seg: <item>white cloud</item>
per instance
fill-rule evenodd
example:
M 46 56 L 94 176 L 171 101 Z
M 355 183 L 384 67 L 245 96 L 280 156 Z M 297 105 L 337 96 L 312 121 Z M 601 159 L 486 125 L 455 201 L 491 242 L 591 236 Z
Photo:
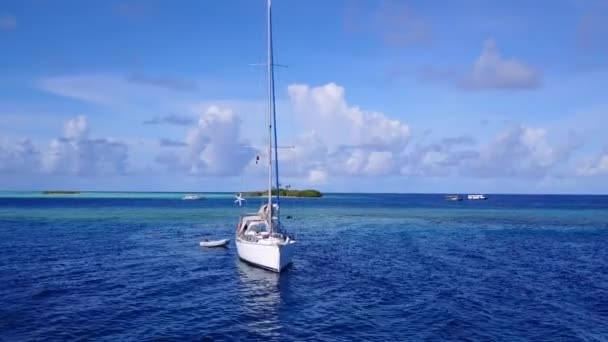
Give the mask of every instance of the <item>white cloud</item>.
M 500 133 L 489 143 L 478 145 L 472 138 L 464 136 L 443 139 L 438 142 L 425 144 L 419 143 L 412 147 L 408 146 L 410 130 L 407 124 L 378 112 L 366 111 L 347 103 L 344 88 L 332 83 L 323 86 L 293 85 L 288 88 L 292 105 L 298 114 L 299 126 L 309 133 L 301 135 L 296 142 L 296 150 L 281 152 L 281 162 L 289 165 L 287 170 L 304 177 L 311 170 L 324 169 L 328 177 L 339 176 L 381 176 L 400 175 L 427 177 L 442 177 L 450 175 L 488 177 L 543 177 L 550 173 L 561 163 L 567 160 L 578 144 L 570 142 L 570 138 L 561 139 L 562 144 L 550 144 L 547 129 L 521 125 L 512 127 Z
M 80 140 L 85 139 L 88 135 L 88 124 L 87 120 L 85 116 L 78 116 L 78 117 L 71 119 L 65 124 L 64 135 L 65 138 L 70 139 Z
M 515 126 L 497 134 L 490 142 L 477 142 L 468 137 L 447 138 L 428 143 L 418 140 L 412 145 L 410 128 L 405 122 L 380 112 L 363 109 L 347 101 L 345 88 L 337 84 L 329 83 L 321 86 L 294 84 L 288 87 L 289 102 L 279 104 L 279 140 L 284 141 L 287 136 L 295 136 L 294 149 L 280 149 L 280 173 L 294 185 L 332 183 L 340 178 L 408 176 L 415 177 L 446 177 L 450 176 L 486 178 L 540 178 L 554 174 L 562 167 L 566 171 L 569 165 L 563 165 L 577 146 L 562 135 L 557 143 L 550 141 L 548 128 Z M 149 153 L 157 156 L 155 161 L 173 172 L 202 176 L 234 176 L 246 173 L 257 176 L 266 172 L 264 167 L 255 165 L 255 155 L 260 154 L 262 165 L 267 160 L 264 106 L 260 102 L 228 101 L 205 101 L 187 99 L 179 102 L 183 111 L 200 112 L 198 122 L 193 122 L 190 117 L 180 115 L 157 117 L 154 122 L 172 123 L 187 127 L 182 136 L 169 136 L 162 140 L 154 139 L 154 148 L 161 148 L 160 155 L 150 147 Z M 79 154 L 101 150 L 105 156 L 102 160 L 120 160 L 119 156 L 125 156 L 124 163 L 108 164 L 105 169 L 126 169 L 126 145 L 123 153 L 118 143 L 107 139 L 92 139 L 85 118 L 77 118 L 67 123 L 63 136 L 53 141 L 45 154 L 44 165 L 49 172 L 89 173 L 88 169 L 81 164 L 95 165 Z M 295 132 L 290 132 L 284 120 L 293 112 Z M 113 92 L 110 98 L 121 100 L 119 92 Z M 181 113 L 176 105 L 171 112 Z M 143 93 L 137 93 L 138 98 L 144 98 Z M 499 55 L 500 64 L 505 60 Z
M 302 135 L 296 143 L 298 151 L 291 154 L 299 159 L 301 172 L 322 167 L 331 174 L 354 175 L 378 175 L 390 173 L 394 166 L 394 157 L 404 150 L 410 138 L 409 126 L 396 119 L 391 119 L 382 113 L 363 110 L 346 102 L 344 88 L 334 83 L 330 83 L 322 86 L 311 87 L 307 85 L 295 84 L 288 87 L 291 103 L 298 115 L 298 126 L 308 133 Z
M 241 122 L 239 118 L 231 109 L 214 106 L 210 106 L 200 117 L 197 125 L 188 132 L 185 141 L 185 151 L 165 153 L 158 157 L 157 161 L 167 166 L 171 169 L 179 169 L 184 170 L 193 175 L 231 176 L 240 174 L 245 166 L 251 161 L 254 155 L 254 149 L 241 140 Z
M 567 162 L 574 151 L 581 146 L 580 141 L 576 136 L 570 135 L 561 136 L 558 143 L 551 143 L 547 129 L 531 127 L 524 125 L 516 125 L 498 133 L 493 139 L 486 143 L 477 144 L 472 139 L 467 137 L 445 138 L 437 142 L 425 144 L 419 143 L 409 150 L 401 160 L 401 174 L 409 176 L 426 177 L 446 177 L 451 176 L 485 178 L 541 178 L 573 173 L 568 168 Z
M 83 176 L 89 176 L 107 174 L 124 174 L 127 170 L 128 148 L 126 144 L 110 139 L 99 138 L 95 139 L 89 139 L 89 130 L 87 118 L 83 115 L 69 120 L 65 125 L 63 136 L 52 140 L 48 148 L 42 155 L 41 163 L 43 172 L 54 174 L 73 174 Z
M 539 69 L 514 58 L 506 58 L 502 56 L 494 40 L 489 39 L 484 42 L 482 51 L 472 66 L 466 68 L 462 67 L 454 67 L 446 68 L 427 66 L 420 69 L 419 74 L 419 79 L 424 82 L 443 81 L 447 82 L 456 87 L 467 90 L 528 89 L 536 88 L 540 86 L 542 82 L 542 74 Z
M 123 174 L 127 172 L 128 148 L 126 144 L 112 139 L 100 138 L 90 138 L 88 122 L 86 116 L 81 116 L 68 120 L 65 124 L 63 134 L 59 137 L 51 140 L 46 148 L 40 148 L 36 146 L 28 139 L 15 143 L 0 140 L 0 174 L 16 174 L 25 175 L 42 174 L 53 175 L 57 174 L 87 176 Z
M 279 154 L 281 174 L 292 176 L 305 176 L 313 170 L 325 167 L 327 162 L 328 149 L 326 145 L 320 140 L 319 135 L 315 132 L 310 132 L 299 135 L 294 141 L 294 148 L 280 149 Z
M 103 105 L 115 105 L 124 101 L 126 96 L 129 94 L 125 85 L 126 81 L 109 76 L 103 75 L 79 75 L 75 76 L 66 76 L 50 77 L 39 80 L 38 85 L 40 89 L 53 94 Z
M 307 177 L 308 182 L 314 185 L 321 185 L 326 183 L 328 179 L 328 174 L 326 170 L 322 169 L 314 169 L 309 171 L 308 178 Z
M 457 137 L 445 138 L 436 143 L 424 144 L 416 144 L 403 160 L 401 167 L 401 174 L 409 176 L 437 177 L 442 176 L 446 176 L 459 171 L 478 158 L 479 154 L 474 148 L 475 141 L 472 138 L 464 136 Z
M 400 156 L 395 152 L 383 150 L 377 150 L 373 147 L 365 148 L 341 148 L 332 153 L 328 158 L 330 161 L 328 167 L 332 174 L 339 176 L 347 175 L 348 176 L 379 176 L 392 174 L 397 171 L 396 167 L 400 162 Z
M 388 174 L 393 169 L 394 159 L 393 153 L 389 151 L 370 151 L 367 162 L 363 171 L 364 174 L 373 175 L 381 175 Z
M 568 159 L 571 152 L 579 146 L 566 141 L 564 145 L 559 146 L 550 144 L 547 135 L 547 130 L 542 128 L 535 128 L 522 125 L 518 125 L 500 133 L 492 142 L 480 150 L 479 158 L 472 165 L 473 171 L 480 176 L 489 177 L 543 177 L 559 163 Z
M 541 82 L 541 74 L 537 69 L 516 59 L 504 59 L 500 53 L 494 40 L 488 39 L 484 43 L 482 52 L 474 64 L 472 68 L 461 80 L 461 87 L 473 89 L 518 89 L 533 88 L 539 86 Z
M 325 85 L 311 88 L 307 85 L 297 84 L 288 86 L 288 94 L 300 120 L 297 125 L 307 131 L 316 132 L 328 146 L 335 147 L 339 145 L 356 146 L 374 146 L 378 148 L 391 150 L 404 148 L 410 137 L 410 130 L 409 126 L 396 119 L 391 119 L 379 112 L 365 111 L 358 107 L 349 105 L 346 101 L 344 88 L 334 83 L 329 83 Z
M 4 141 L 0 141 L 0 174 L 25 173 L 29 173 L 36 172 L 39 168 L 39 158 L 40 154 L 37 148 L 34 146 L 30 140 L 26 139 L 15 143 Z
M 165 123 L 175 123 L 181 119 L 174 115 L 160 116 L 156 113 L 180 113 L 190 104 L 194 103 L 198 99 L 200 88 L 190 88 L 186 91 L 174 91 L 175 88 L 181 88 L 176 84 L 162 84 L 162 82 L 172 83 L 172 78 L 162 79 L 140 79 L 134 80 L 119 74 L 77 74 L 75 75 L 64 75 L 47 77 L 37 80 L 35 86 L 39 89 L 51 94 L 112 108 L 114 110 L 129 111 L 130 115 L 144 114 L 143 121 L 149 118 L 151 113 Z M 205 88 L 205 92 L 211 92 L 210 88 Z M 185 84 L 180 86 L 188 88 Z

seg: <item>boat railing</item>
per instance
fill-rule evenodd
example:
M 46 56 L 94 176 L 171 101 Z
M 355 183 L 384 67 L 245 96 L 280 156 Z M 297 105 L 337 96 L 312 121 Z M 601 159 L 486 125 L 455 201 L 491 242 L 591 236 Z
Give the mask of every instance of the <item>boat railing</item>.
M 258 242 L 260 238 L 255 236 L 247 235 L 242 234 L 240 237 L 243 240 L 251 242 Z

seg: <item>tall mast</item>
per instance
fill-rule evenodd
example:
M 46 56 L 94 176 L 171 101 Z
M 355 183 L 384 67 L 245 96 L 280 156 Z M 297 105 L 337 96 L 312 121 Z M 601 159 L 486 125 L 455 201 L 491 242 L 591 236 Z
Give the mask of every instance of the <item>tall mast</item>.
M 272 133 L 273 129 L 272 125 L 273 121 L 273 82 L 272 49 L 272 38 L 271 15 L 271 0 L 267 0 L 267 57 L 268 99 L 268 125 L 269 133 L 268 137 L 269 141 L 268 150 L 268 201 L 267 205 L 268 213 L 268 225 L 271 235 L 273 231 L 272 212 L 272 151 L 273 135 Z
M 273 142 L 274 144 L 274 156 L 276 196 L 277 208 L 280 203 L 279 182 L 278 153 L 276 119 L 275 90 L 274 85 L 274 63 L 273 54 L 272 25 L 271 0 L 267 0 L 267 61 L 268 83 L 268 115 L 269 137 L 269 145 L 268 152 L 269 160 L 268 201 L 269 215 L 270 215 L 268 224 L 270 232 L 272 233 L 274 229 L 272 219 L 272 196 L 271 192 L 272 188 L 272 184 Z M 279 212 L 277 209 L 277 222 L 279 219 Z

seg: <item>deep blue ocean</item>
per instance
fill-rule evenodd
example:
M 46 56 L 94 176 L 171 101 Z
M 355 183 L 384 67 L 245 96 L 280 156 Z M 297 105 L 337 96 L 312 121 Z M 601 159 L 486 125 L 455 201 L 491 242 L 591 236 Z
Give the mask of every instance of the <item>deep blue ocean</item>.
M 490 195 L 487 201 L 448 202 L 440 195 L 330 194 L 320 199 L 283 199 L 281 209 L 285 224 L 300 242 L 292 266 L 279 275 L 239 262 L 232 240 L 228 249 L 205 249 L 198 246 L 201 239 L 232 238 L 239 213 L 256 210 L 261 199 L 249 199 L 247 209 L 235 206 L 230 195 L 215 194 L 201 201 L 183 201 L 180 194 L 91 194 L 53 196 L 25 193 L 0 194 L 0 341 L 143 341 L 164 340 L 195 341 L 250 340 L 273 341 L 312 340 L 339 341 L 608 341 L 608 196 L 536 196 Z

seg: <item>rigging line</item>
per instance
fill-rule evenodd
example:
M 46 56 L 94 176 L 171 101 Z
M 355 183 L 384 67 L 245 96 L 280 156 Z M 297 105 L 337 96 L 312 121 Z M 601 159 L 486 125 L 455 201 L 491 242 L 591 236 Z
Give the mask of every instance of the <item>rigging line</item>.
M 284 102 L 279 102 L 279 109 L 282 114 L 282 119 L 279 120 L 283 127 L 287 126 L 288 130 L 282 129 L 283 135 L 282 134 L 284 140 L 289 140 L 288 146 L 276 146 L 280 149 L 295 149 L 295 140 L 296 132 L 295 127 L 294 112 L 291 110 L 287 110 L 288 114 L 289 115 L 285 116 L 285 108 L 288 107 Z M 272 33 L 273 55 L 272 65 L 287 68 L 290 66 L 283 64 L 281 64 L 274 62 L 278 59 L 277 54 L 274 49 L 275 44 L 279 41 L 280 43 L 280 31 L 279 35 L 275 34 L 274 29 Z M 281 72 L 273 69 L 273 82 L 274 90 L 276 90 L 278 85 L 278 89 L 287 89 L 283 87 L 281 76 L 282 76 Z M 286 135 L 290 135 L 290 138 L 285 139 Z M 272 99 L 276 102 L 276 96 Z M 278 141 L 275 141 L 275 144 L 278 145 Z
M 272 13 L 270 5 L 270 0 L 268 0 L 268 23 L 269 35 L 268 39 L 269 49 L 269 59 L 268 61 L 269 65 L 270 81 L 269 83 L 271 87 L 270 91 L 271 93 L 271 99 L 272 121 L 274 141 L 274 158 L 276 195 L 277 207 L 277 224 L 280 228 L 280 188 L 279 177 L 278 154 L 278 147 L 277 149 L 278 142 L 277 138 L 276 115 L 275 90 L 274 83 L 274 70 L 273 65 L 274 61 L 273 56 L 272 24 Z M 272 221 L 272 208 L 270 208 L 271 218 Z

